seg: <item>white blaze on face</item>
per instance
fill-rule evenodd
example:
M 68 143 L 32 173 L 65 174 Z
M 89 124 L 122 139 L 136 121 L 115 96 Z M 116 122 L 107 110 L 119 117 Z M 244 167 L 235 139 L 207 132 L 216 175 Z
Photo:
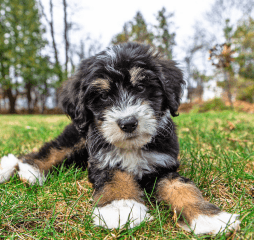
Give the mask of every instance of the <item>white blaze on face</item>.
M 124 98 L 122 94 L 123 101 L 118 106 L 114 106 L 110 109 L 106 110 L 104 115 L 105 119 L 102 124 L 101 127 L 102 132 L 107 141 L 119 148 L 131 149 L 140 148 L 146 144 L 151 141 L 152 137 L 156 132 L 157 122 L 154 111 L 148 103 L 140 100 L 135 102 L 130 96 L 126 101 L 126 93 Z M 128 133 L 122 131 L 118 125 L 118 120 L 126 118 L 131 116 L 135 117 L 138 121 L 138 125 L 134 132 Z

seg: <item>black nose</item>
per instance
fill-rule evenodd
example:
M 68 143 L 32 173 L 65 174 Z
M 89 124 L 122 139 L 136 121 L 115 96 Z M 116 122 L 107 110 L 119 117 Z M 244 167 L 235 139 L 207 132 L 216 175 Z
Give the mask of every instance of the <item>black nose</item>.
M 132 117 L 129 117 L 118 120 L 118 124 L 121 129 L 125 132 L 130 133 L 134 131 L 137 127 L 138 125 L 138 121 L 135 117 L 131 116 Z

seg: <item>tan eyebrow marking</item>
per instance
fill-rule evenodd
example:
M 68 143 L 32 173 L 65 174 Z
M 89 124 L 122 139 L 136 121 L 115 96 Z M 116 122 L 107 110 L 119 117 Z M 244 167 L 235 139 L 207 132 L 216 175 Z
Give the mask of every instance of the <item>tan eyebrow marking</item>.
M 134 67 L 130 69 L 129 72 L 131 77 L 130 81 L 134 86 L 141 80 L 145 78 L 145 76 L 139 76 L 140 72 L 141 72 L 145 69 L 138 67 Z
M 95 80 L 91 83 L 91 84 L 101 90 L 110 90 L 110 84 L 109 79 L 105 79 L 99 78 Z

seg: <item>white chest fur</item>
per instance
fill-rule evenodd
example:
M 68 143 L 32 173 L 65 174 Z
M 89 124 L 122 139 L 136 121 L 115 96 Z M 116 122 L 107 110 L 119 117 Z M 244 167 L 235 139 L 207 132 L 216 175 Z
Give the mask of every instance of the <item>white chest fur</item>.
M 156 166 L 161 166 L 165 167 L 171 165 L 175 165 L 176 162 L 174 158 L 167 154 L 155 152 L 155 151 L 152 152 L 139 149 L 125 149 L 115 148 L 108 152 L 104 152 L 101 150 L 97 153 L 95 157 L 99 162 L 99 167 L 102 168 L 108 166 L 113 169 L 115 166 L 119 166 L 123 169 L 140 177 L 142 177 L 144 172 L 152 172 Z

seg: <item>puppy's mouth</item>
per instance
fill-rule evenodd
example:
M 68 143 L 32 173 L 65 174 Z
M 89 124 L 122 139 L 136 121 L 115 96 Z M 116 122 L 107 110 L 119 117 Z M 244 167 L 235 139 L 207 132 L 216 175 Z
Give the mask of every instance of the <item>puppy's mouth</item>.
M 125 139 L 126 140 L 132 140 L 138 137 L 138 134 L 126 134 Z
M 121 140 L 119 139 L 111 143 L 117 147 L 125 149 L 134 149 L 141 148 L 146 144 L 151 141 L 152 137 L 151 135 L 147 133 L 141 134 L 137 131 L 137 132 L 130 134 L 125 133 L 125 137 L 124 135 Z
M 137 104 L 137 105 L 126 107 L 128 108 L 118 110 L 117 108 L 113 108 L 104 112 L 105 118 L 100 127 L 100 129 L 106 141 L 119 148 L 130 149 L 139 149 L 151 141 L 157 130 L 157 121 L 153 109 L 148 105 Z

